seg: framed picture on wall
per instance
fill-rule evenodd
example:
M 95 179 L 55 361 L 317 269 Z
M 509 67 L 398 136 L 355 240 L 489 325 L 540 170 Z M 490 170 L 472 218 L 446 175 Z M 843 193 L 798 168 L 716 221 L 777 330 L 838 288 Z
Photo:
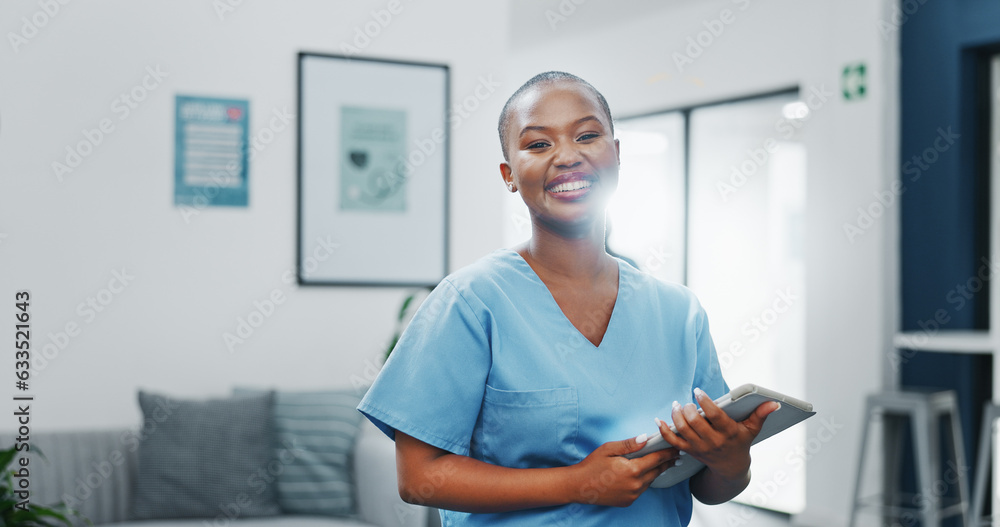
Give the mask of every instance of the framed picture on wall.
M 372 59 L 301 52 L 298 58 L 298 210 L 297 255 L 298 282 L 303 285 L 412 286 L 436 285 L 447 273 L 448 249 L 448 131 L 449 69 L 446 65 Z

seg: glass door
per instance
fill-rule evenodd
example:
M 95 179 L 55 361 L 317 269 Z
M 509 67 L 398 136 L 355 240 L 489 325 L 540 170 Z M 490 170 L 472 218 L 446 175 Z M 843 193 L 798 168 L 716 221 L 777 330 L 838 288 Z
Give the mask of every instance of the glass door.
M 793 94 L 785 94 L 693 109 L 690 116 L 690 152 L 687 271 L 688 285 L 699 297 L 708 314 L 719 359 L 730 388 L 750 382 L 805 398 L 805 307 L 804 220 L 806 188 L 806 150 L 798 136 L 810 109 Z M 800 513 L 805 507 L 805 464 L 809 456 L 804 426 L 795 427 L 753 447 L 754 473 L 751 485 L 736 501 L 789 513 Z
M 669 112 L 650 116 L 630 119 L 616 123 L 616 135 L 620 142 L 621 162 L 619 186 L 609 206 L 607 248 L 612 253 L 626 258 L 640 269 L 664 280 L 683 283 L 684 279 L 685 230 L 684 117 L 681 112 Z

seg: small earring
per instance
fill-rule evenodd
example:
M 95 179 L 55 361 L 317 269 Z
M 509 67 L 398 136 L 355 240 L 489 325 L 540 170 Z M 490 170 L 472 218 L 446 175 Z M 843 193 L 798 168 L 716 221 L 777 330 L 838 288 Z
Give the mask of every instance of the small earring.
M 513 184 L 508 182 L 507 187 L 510 192 L 515 192 L 516 190 Z

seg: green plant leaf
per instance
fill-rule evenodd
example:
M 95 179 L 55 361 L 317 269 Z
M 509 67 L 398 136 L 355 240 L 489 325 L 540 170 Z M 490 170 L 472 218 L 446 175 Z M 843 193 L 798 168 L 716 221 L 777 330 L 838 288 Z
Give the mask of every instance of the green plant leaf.
M 404 299 L 397 315 L 397 321 L 394 335 L 385 353 L 385 360 L 387 360 L 398 342 L 405 327 L 405 322 L 408 314 L 415 301 L 421 293 L 421 290 L 415 290 Z M 431 292 L 437 286 L 428 286 L 421 289 Z
M 6 468 L 11 462 L 17 454 L 16 448 L 12 446 L 10 448 L 0 451 L 0 467 Z
M 394 336 L 390 344 L 387 349 L 385 356 L 385 360 L 387 360 L 394 348 L 398 342 L 400 337 L 400 333 L 398 331 Z
M 18 509 L 17 505 L 23 501 L 18 499 L 14 495 L 15 485 L 13 475 L 15 470 L 10 466 L 17 456 L 16 445 L 4 450 L 0 450 L 0 464 L 3 468 L 2 484 L 0 484 L 0 527 L 54 527 L 73 526 L 69 516 L 82 518 L 89 526 L 92 522 L 75 511 L 69 509 L 63 504 L 53 507 L 29 504 L 26 510 Z M 40 456 L 41 459 L 46 459 L 41 450 L 35 447 L 31 452 Z
M 41 448 L 35 445 L 31 445 L 31 451 L 33 454 L 37 454 L 39 457 L 47 462 L 48 460 Z
M 30 509 L 34 511 L 37 516 L 44 517 L 50 517 L 55 518 L 66 524 L 70 524 L 71 523 L 67 516 L 51 508 L 42 506 L 31 506 Z
M 412 293 L 404 299 L 398 314 L 397 319 L 398 322 L 402 322 L 405 318 L 408 309 L 410 305 L 416 297 L 416 293 Z
M 13 526 L 45 525 L 46 526 L 71 526 L 72 523 L 67 516 L 47 507 L 34 505 L 30 505 L 27 510 L 16 510 L 9 516 L 7 524 Z M 49 519 L 54 518 L 55 522 Z

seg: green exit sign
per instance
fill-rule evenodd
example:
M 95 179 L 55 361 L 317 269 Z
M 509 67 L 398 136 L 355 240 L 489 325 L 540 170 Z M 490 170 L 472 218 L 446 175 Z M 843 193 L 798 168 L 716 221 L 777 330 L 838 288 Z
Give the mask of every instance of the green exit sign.
M 857 62 L 859 63 L 849 64 L 844 67 L 842 72 L 841 81 L 842 94 L 845 100 L 856 100 L 863 99 L 867 93 L 866 84 L 866 66 L 864 62 Z

